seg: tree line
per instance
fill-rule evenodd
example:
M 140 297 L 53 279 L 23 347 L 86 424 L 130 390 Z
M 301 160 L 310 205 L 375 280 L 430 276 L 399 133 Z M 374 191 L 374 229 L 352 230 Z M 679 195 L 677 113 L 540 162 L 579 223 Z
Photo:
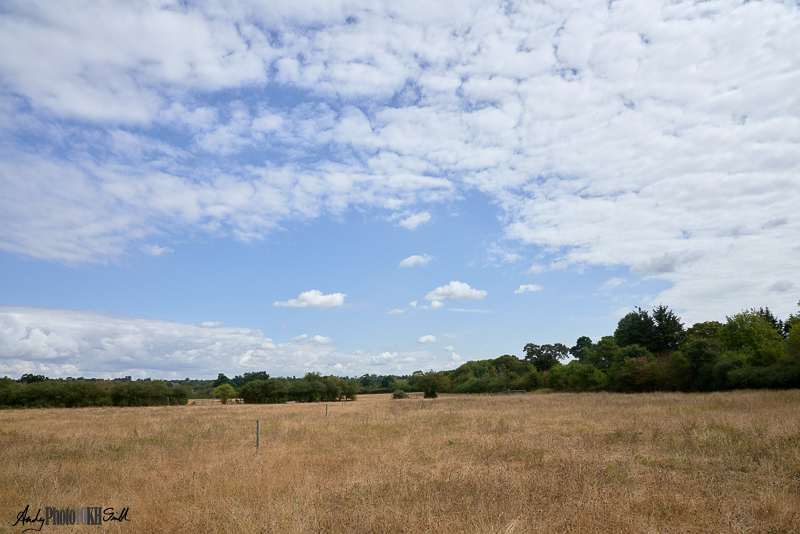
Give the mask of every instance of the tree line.
M 19 380 L 0 378 L 0 407 L 146 406 L 156 404 L 186 404 L 190 398 L 241 398 L 247 403 L 318 402 L 356 399 L 358 394 L 415 391 L 424 391 L 426 397 L 435 397 L 438 392 L 467 393 L 494 393 L 508 390 L 605 391 L 628 392 L 665 391 L 713 391 L 744 388 L 800 388 L 800 313 L 791 315 L 784 321 L 774 316 L 769 308 L 751 309 L 727 317 L 724 323 L 715 321 L 699 322 L 686 329 L 679 317 L 665 305 L 658 305 L 651 311 L 637 308 L 620 319 L 613 334 L 602 337 L 596 342 L 586 336 L 579 337 L 572 348 L 562 344 L 525 344 L 522 357 L 504 355 L 494 359 L 469 361 L 450 371 L 416 371 L 410 375 L 364 375 L 358 378 L 346 378 L 309 373 L 302 377 L 272 377 L 265 371 L 246 373 L 229 378 L 221 372 L 215 380 L 189 379 L 174 381 L 122 378 L 110 380 L 77 378 L 51 379 L 41 375 L 24 374 Z
M 41 375 L 26 374 L 18 382 L 6 377 L 0 379 L 0 407 L 13 408 L 81 407 L 96 406 L 121 406 L 181 405 L 187 403 L 192 390 L 184 385 L 169 386 L 165 381 L 157 380 L 123 381 L 93 380 L 51 380 Z
M 800 388 L 800 313 L 783 320 L 776 318 L 768 308 L 751 309 L 726 317 L 726 322 L 709 321 L 697 323 L 687 329 L 676 314 L 666 306 L 660 304 L 651 311 L 637 308 L 620 319 L 613 335 L 605 336 L 596 341 L 582 335 L 571 348 L 559 343 L 539 345 L 530 343 L 523 348 L 524 356 L 505 355 L 493 360 L 470 361 L 451 371 L 415 373 L 424 390 L 459 393 L 488 393 L 506 390 L 530 390 L 544 388 L 559 391 L 606 391 L 629 392 L 664 391 L 712 391 L 747 388 Z

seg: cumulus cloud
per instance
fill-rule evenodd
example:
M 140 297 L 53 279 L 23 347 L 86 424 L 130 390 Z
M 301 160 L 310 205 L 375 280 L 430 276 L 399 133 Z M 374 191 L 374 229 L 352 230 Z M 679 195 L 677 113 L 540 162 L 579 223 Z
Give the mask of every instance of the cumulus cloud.
M 101 312 L 64 310 L 0 306 L 0 373 L 19 375 L 26 373 L 42 374 L 53 377 L 80 376 L 91 377 L 146 376 L 166 378 L 191 376 L 214 377 L 221 371 L 237 373 L 268 369 L 272 373 L 293 374 L 309 368 L 326 370 L 347 356 L 335 351 L 335 343 L 328 337 L 316 335 L 309 339 L 306 335 L 297 336 L 288 343 L 276 343 L 259 330 L 223 326 L 221 322 L 210 322 L 196 325 L 146 318 L 137 318 Z
M 175 251 L 171 248 L 165 247 L 160 247 L 156 245 L 148 245 L 143 247 L 143 251 L 150 255 L 155 256 L 159 256 L 165 253 L 172 253 Z
M 484 290 L 479 290 L 471 288 L 468 284 L 458 281 L 451 281 L 448 285 L 438 287 L 426 295 L 425 299 L 431 301 L 441 301 L 446 299 L 455 300 L 476 300 L 483 299 L 488 293 Z
M 433 259 L 433 257 L 426 254 L 421 255 L 412 255 L 405 259 L 400 262 L 399 267 L 410 267 L 416 265 L 425 265 Z
M 399 222 L 399 225 L 404 227 L 410 230 L 414 230 L 420 225 L 428 222 L 431 218 L 430 212 L 422 212 L 417 214 L 412 215 L 405 219 Z
M 400 314 L 405 313 L 405 310 L 403 309 L 391 309 L 386 311 L 387 314 Z
M 543 286 L 536 284 L 524 284 L 519 286 L 519 288 L 514 291 L 515 294 L 519 294 L 527 292 L 533 292 L 538 291 L 543 289 Z
M 451 352 L 451 356 L 447 359 L 452 362 L 460 362 L 461 360 L 461 356 L 453 352 Z
M 759 302 L 767 280 L 790 280 L 800 269 L 800 260 L 791 245 L 800 231 L 800 188 L 795 187 L 800 164 L 800 123 L 795 98 L 800 72 L 795 63 L 800 14 L 794 2 L 655 3 L 644 8 L 636 2 L 546 2 L 505 8 L 501 2 L 442 3 L 422 12 L 413 4 L 371 2 L 247 5 L 209 1 L 166 10 L 153 3 L 110 2 L 55 6 L 46 0 L 8 1 L 0 17 L 0 49 L 15 52 L 0 56 L 3 194 L 0 198 L 0 248 L 8 252 L 70 264 L 110 261 L 167 233 L 206 232 L 247 241 L 263 238 L 285 223 L 366 208 L 403 213 L 400 224 L 411 229 L 431 219 L 421 206 L 478 191 L 501 209 L 505 236 L 559 255 L 540 259 L 543 266 L 629 266 L 637 276 L 658 278 L 671 286 L 656 297 L 695 316 L 720 315 Z M 783 313 L 793 310 L 796 297 L 790 290 L 773 292 Z M 290 90 L 296 103 L 277 107 L 262 95 Z M 281 153 L 268 164 L 253 163 L 252 151 Z
M 425 335 L 420 337 L 417 341 L 417 343 L 425 343 L 436 342 L 437 340 L 436 336 L 432 335 Z
M 294 307 L 302 308 L 305 307 L 315 307 L 319 309 L 342 306 L 344 302 L 345 294 L 341 293 L 324 294 L 318 290 L 310 290 L 301 293 L 296 299 L 291 299 L 287 301 L 278 301 L 272 304 L 275 306 Z
M 487 258 L 490 264 L 501 265 L 507 263 L 514 263 L 522 259 L 522 256 L 513 251 L 501 246 L 496 243 L 492 243 L 487 250 Z
M 444 347 L 445 350 L 450 352 L 454 351 L 454 347 L 450 345 Z

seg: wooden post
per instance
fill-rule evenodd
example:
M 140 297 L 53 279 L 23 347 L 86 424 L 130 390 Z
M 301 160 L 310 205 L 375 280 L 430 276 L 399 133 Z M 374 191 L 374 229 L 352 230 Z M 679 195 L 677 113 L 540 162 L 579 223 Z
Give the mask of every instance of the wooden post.
M 259 454 L 260 450 L 260 420 L 257 420 L 257 441 L 256 445 L 257 449 L 257 455 Z
M 328 405 L 326 402 L 326 417 L 327 419 L 328 409 Z

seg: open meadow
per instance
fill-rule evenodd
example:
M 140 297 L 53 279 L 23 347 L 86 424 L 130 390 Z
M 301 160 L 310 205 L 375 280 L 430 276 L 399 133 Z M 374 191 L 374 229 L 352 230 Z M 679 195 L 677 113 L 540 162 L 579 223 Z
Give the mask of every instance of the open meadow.
M 345 533 L 635 532 L 800 533 L 800 390 L 694 394 L 664 393 L 627 395 L 603 393 L 482 396 L 442 396 L 438 399 L 392 400 L 389 395 L 362 396 L 348 404 L 323 404 L 182 406 L 178 407 L 7 410 L 0 413 L 0 532 L 22 532 L 21 525 L 12 526 L 19 512 L 29 505 L 31 516 L 48 506 L 73 509 L 85 506 L 129 508 L 128 522 L 79 527 L 44 525 L 41 532 L 103 532 L 158 533 L 340 532 Z M 256 455 L 256 419 L 261 421 L 260 455 Z

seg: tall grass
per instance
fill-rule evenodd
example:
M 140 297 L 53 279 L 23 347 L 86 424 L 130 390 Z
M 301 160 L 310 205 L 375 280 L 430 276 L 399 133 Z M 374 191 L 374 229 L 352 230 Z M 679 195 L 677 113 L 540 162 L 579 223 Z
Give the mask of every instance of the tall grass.
M 152 533 L 169 532 L 449 532 L 731 532 L 800 532 L 800 391 L 693 394 L 564 394 L 504 396 L 443 396 L 435 400 L 392 400 L 389 395 L 362 396 L 355 402 L 329 405 L 326 419 L 324 404 L 201 406 L 0 411 L 0 532 L 21 532 L 11 525 L 22 508 L 99 506 L 129 509 L 130 522 L 104 525 L 103 531 Z M 261 419 L 261 455 L 255 456 L 256 420 Z M 43 527 L 58 532 L 80 531 L 79 527 Z

